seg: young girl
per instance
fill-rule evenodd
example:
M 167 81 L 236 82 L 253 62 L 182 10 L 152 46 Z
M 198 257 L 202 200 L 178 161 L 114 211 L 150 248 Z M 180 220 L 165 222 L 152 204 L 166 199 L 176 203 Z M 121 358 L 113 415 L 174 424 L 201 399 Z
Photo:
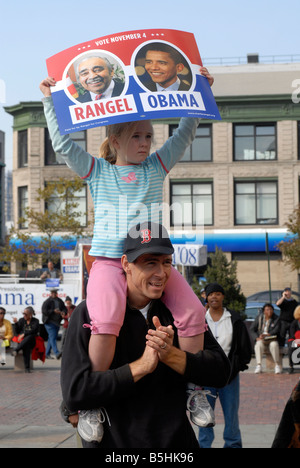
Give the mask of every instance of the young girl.
M 162 191 L 164 180 L 170 170 L 183 156 L 187 147 L 192 143 L 200 119 L 192 118 L 182 118 L 177 130 L 159 150 L 149 156 L 153 135 L 153 129 L 150 121 L 142 121 L 110 125 L 108 129 L 108 135 L 100 149 L 100 158 L 95 158 L 81 148 L 67 135 L 60 135 L 51 95 L 51 86 L 55 86 L 55 79 L 48 77 L 40 83 L 40 88 L 45 97 L 43 101 L 45 114 L 54 150 L 62 156 L 69 167 L 88 183 L 94 203 L 95 217 L 94 233 L 90 255 L 96 257 L 91 270 L 87 290 L 87 305 L 91 319 L 91 338 L 89 348 L 89 353 L 93 371 L 105 371 L 110 367 L 114 354 L 116 338 L 122 325 L 126 307 L 127 287 L 120 260 L 122 255 L 123 242 L 131 224 L 148 220 L 161 223 L 159 214 L 155 208 L 161 206 L 163 199 Z M 178 330 L 179 342 L 182 349 L 194 353 L 203 348 L 203 334 L 206 328 L 205 321 L 205 309 L 186 281 L 173 267 L 172 273 L 166 287 L 163 300 L 175 319 L 174 324 Z M 200 71 L 212 85 L 214 81 L 206 68 L 202 67 Z M 134 222 L 139 214 L 139 220 Z

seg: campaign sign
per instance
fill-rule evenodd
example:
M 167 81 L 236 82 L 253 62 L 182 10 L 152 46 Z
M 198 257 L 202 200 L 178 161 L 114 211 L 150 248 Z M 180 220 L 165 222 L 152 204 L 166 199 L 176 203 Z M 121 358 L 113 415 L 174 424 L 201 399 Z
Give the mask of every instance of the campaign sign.
M 98 126 L 130 121 L 178 117 L 198 117 L 215 120 L 221 119 L 214 97 L 207 79 L 200 74 L 201 59 L 193 33 L 166 29 L 153 29 L 127 32 L 107 36 L 71 47 L 47 59 L 48 75 L 56 79 L 57 84 L 51 89 L 61 135 Z

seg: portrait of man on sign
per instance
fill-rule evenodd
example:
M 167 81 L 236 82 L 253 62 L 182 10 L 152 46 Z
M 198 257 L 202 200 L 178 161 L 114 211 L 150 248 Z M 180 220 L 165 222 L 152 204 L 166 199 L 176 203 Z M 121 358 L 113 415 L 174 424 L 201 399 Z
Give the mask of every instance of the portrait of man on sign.
M 182 54 L 174 47 L 163 42 L 152 42 L 142 47 L 135 57 L 135 71 L 139 80 L 146 88 L 152 92 L 173 91 L 188 91 L 191 87 L 193 78 L 189 64 Z
M 68 71 L 68 76 L 70 79 L 70 86 L 67 87 L 72 96 L 79 102 L 84 103 L 102 99 L 107 99 L 112 97 L 119 96 L 123 93 L 125 85 L 125 75 L 122 65 L 118 63 L 114 57 L 110 57 L 100 52 L 85 54 L 74 62 Z

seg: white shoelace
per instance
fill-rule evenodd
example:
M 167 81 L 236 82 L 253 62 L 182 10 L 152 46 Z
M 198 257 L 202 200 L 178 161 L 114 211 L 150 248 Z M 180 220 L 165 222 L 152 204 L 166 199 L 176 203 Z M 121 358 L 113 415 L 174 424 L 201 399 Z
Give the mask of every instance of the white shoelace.
M 201 390 L 197 389 L 199 390 L 194 390 L 190 395 L 187 401 L 187 408 L 191 413 L 196 412 L 199 406 L 205 404 L 205 405 L 209 405 L 209 403 L 206 398 L 207 397 L 204 396 L 209 395 L 214 398 L 218 398 L 216 396 L 212 394 L 210 390 Z M 191 403 L 194 397 L 197 403 L 197 404 L 192 405 Z

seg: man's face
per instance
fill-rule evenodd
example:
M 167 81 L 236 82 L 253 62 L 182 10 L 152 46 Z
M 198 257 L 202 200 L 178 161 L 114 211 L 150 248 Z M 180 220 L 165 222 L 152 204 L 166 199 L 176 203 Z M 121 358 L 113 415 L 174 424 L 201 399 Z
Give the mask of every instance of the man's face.
M 103 59 L 99 58 L 90 58 L 81 63 L 78 68 L 79 80 L 82 86 L 87 90 L 92 92 L 96 94 L 100 94 L 106 91 L 110 84 L 114 73 L 114 71 L 109 71 L 107 64 Z
M 126 256 L 122 256 L 122 264 L 127 276 L 128 293 L 130 304 L 135 307 L 139 308 L 144 307 L 148 304 L 150 300 L 162 298 L 161 297 L 171 273 L 172 263 L 172 255 L 164 255 L 146 254 L 140 256 L 135 263 L 129 263 Z
M 214 309 L 219 309 L 223 307 L 223 305 L 224 295 L 220 292 L 211 292 L 207 297 L 207 301 L 209 308 Z
M 183 64 L 176 64 L 169 54 L 170 53 L 158 51 L 148 51 L 146 55 L 145 64 L 145 68 L 154 82 L 159 83 L 162 87 L 166 88 L 172 84 L 177 80 L 177 74 L 181 72 L 184 68 Z
M 290 289 L 288 289 L 284 291 L 284 294 L 286 299 L 290 299 L 292 297 L 292 293 Z

